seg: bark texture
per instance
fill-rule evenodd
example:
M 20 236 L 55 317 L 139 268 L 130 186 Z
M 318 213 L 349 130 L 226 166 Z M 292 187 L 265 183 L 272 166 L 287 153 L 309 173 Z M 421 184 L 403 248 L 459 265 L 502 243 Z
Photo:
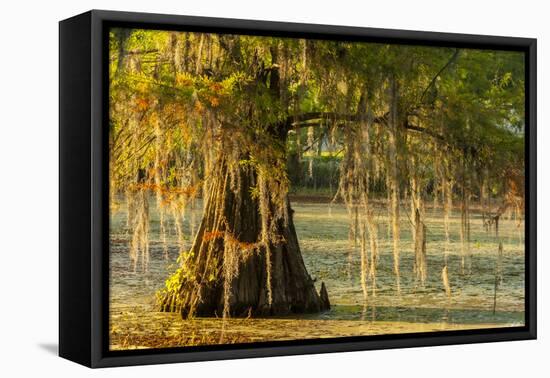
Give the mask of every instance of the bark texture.
M 232 176 L 224 163 L 220 162 L 220 173 L 212 179 L 204 215 L 187 260 L 183 262 L 184 266 L 177 289 L 166 293 L 160 302 L 162 311 L 179 311 L 184 318 L 195 316 L 263 316 L 296 313 L 317 312 L 329 308 L 328 295 L 325 288 L 322 301 L 316 290 L 312 279 L 308 273 L 303 261 L 292 217 L 292 211 L 287 197 L 286 202 L 289 215 L 287 220 L 280 220 L 272 230 L 268 249 L 261 241 L 262 224 L 258 201 L 249 188 L 255 187 L 257 176 L 253 167 L 236 168 L 238 177 Z

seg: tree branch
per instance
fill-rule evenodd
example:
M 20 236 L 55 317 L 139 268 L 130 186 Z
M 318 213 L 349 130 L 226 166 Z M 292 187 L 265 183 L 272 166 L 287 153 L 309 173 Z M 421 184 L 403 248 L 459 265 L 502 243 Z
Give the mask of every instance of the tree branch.
M 332 112 L 311 112 L 309 113 L 304 113 L 299 115 L 289 116 L 286 121 L 286 130 L 295 130 L 302 127 L 314 127 L 321 126 L 322 122 L 310 122 L 313 121 L 328 120 L 334 122 L 344 122 L 340 124 L 345 127 L 345 122 L 358 122 L 367 120 L 366 115 L 354 114 L 344 114 Z M 408 117 L 405 117 L 405 121 L 402 123 L 402 127 L 407 130 L 418 132 L 431 137 L 447 144 L 450 144 L 445 140 L 444 136 L 424 127 L 415 125 L 409 122 Z M 387 120 L 389 113 L 385 113 L 383 116 L 375 117 L 372 121 L 373 123 L 381 125 L 387 125 Z
M 320 120 L 327 120 L 335 122 L 340 121 L 356 122 L 364 120 L 366 121 L 367 119 L 366 115 L 352 114 L 345 114 L 333 112 L 310 112 L 297 115 L 288 116 L 285 123 L 287 129 L 295 129 L 301 127 L 305 123 L 309 121 Z M 387 113 L 379 117 L 375 117 L 372 121 L 374 123 L 384 123 L 387 119 L 388 113 Z M 312 124 L 310 123 L 305 125 L 308 126 Z
M 407 121 L 404 122 L 403 127 L 408 130 L 416 131 L 430 136 L 434 138 L 444 142 L 447 143 L 447 142 L 443 136 L 432 131 L 432 130 L 422 127 L 411 124 Z
M 456 60 L 459 54 L 460 49 L 456 49 L 452 56 L 450 58 L 447 62 L 436 74 L 422 93 L 418 102 L 418 104 L 421 104 L 428 91 L 435 83 L 438 77 L 440 77 L 443 72 Z

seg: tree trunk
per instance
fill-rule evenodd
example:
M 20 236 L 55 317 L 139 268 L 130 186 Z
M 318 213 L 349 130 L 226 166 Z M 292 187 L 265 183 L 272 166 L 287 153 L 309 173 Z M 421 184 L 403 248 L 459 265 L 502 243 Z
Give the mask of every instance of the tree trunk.
M 286 202 L 289 214 L 287 221 L 279 221 L 272 233 L 267 249 L 261 238 L 262 227 L 257 196 L 252 195 L 250 188 L 256 185 L 257 173 L 251 166 L 240 166 L 236 169 L 238 177 L 232 177 L 226 163 L 222 161 L 218 165 L 219 170 L 212 180 L 202 221 L 187 259 L 178 273 L 176 289 L 166 291 L 160 299 L 161 311 L 179 311 L 183 318 L 195 316 L 215 316 L 282 315 L 294 313 L 317 312 L 329 308 L 328 296 L 322 301 L 305 267 L 298 242 L 288 198 Z

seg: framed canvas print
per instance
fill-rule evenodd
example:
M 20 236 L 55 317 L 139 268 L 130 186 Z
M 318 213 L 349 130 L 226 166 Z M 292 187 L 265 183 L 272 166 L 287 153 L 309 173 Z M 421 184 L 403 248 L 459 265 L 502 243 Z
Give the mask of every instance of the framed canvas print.
M 88 366 L 97 367 L 527 339 L 536 338 L 536 187 L 535 182 L 536 41 L 531 39 L 100 11 L 92 11 L 60 22 L 60 356 Z

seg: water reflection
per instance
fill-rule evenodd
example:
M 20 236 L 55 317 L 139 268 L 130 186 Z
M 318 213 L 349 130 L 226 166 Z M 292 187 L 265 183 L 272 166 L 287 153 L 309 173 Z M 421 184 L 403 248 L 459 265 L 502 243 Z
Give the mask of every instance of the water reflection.
M 150 264 L 147 272 L 133 272 L 128 254 L 128 236 L 124 206 L 111 219 L 110 291 L 111 343 L 116 348 L 175 346 L 188 343 L 239 342 L 301 338 L 419 332 L 460 329 L 487 328 L 522 325 L 524 321 L 524 251 L 522 230 L 517 228 L 515 222 L 503 220 L 499 230 L 504 246 L 502 265 L 503 279 L 498 293 L 496 311 L 493 315 L 494 275 L 498 244 L 494 237 L 483 230 L 480 214 L 472 213 L 471 274 L 460 275 L 461 254 L 459 236 L 460 218 L 459 213 L 452 217 L 451 231 L 453 235 L 448 261 L 452 298 L 447 298 L 440 274 L 444 264 L 444 246 L 445 242 L 442 217 L 438 211 L 431 211 L 426 223 L 429 230 L 427 244 L 428 278 L 424 287 L 419 286 L 412 271 L 413 255 L 410 229 L 403 218 L 401 238 L 401 295 L 395 294 L 391 243 L 388 239 L 386 212 L 382 209 L 378 212 L 379 246 L 380 251 L 376 284 L 376 296 L 372 296 L 372 287 L 365 303 L 360 283 L 360 256 L 348 239 L 347 212 L 343 206 L 318 203 L 293 203 L 295 223 L 305 264 L 318 285 L 325 281 L 333 308 L 325 313 L 273 319 L 198 319 L 183 322 L 177 315 L 155 312 L 155 292 L 163 286 L 165 280 L 173 270 L 179 251 L 177 236 L 169 219 L 167 224 L 166 245 L 160 234 L 159 216 L 152 207 L 150 235 Z M 202 205 L 200 201 L 180 219 L 184 235 L 183 248 L 189 248 L 201 217 Z

